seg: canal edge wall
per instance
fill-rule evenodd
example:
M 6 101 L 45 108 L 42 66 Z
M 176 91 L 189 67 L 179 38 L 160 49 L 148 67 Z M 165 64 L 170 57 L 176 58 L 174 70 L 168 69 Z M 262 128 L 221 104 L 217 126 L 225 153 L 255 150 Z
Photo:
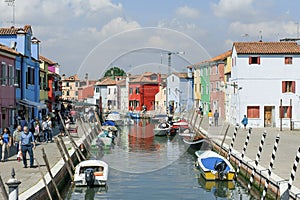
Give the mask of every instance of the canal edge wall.
M 205 129 L 200 126 L 202 121 L 199 117 L 194 117 L 190 112 L 187 118 L 194 130 L 204 138 L 206 138 L 212 141 L 213 148 L 221 154 L 227 156 L 229 145 L 224 142 L 221 149 L 222 140 L 217 138 L 209 138 L 208 133 Z M 241 153 L 233 148 L 230 157 L 230 162 L 236 166 L 241 160 L 241 170 L 239 174 L 243 176 L 247 182 L 249 181 L 254 164 L 254 160 L 253 160 L 246 156 L 242 159 Z M 286 180 L 272 172 L 271 176 L 269 180 L 268 195 L 270 195 L 276 199 L 280 197 L 279 190 L 279 184 L 282 184 L 283 182 L 287 183 L 288 180 Z M 258 164 L 257 168 L 254 178 L 253 187 L 255 187 L 258 191 L 262 192 L 266 179 L 268 175 L 268 169 Z M 291 199 L 297 199 L 300 193 L 300 189 L 294 186 L 293 185 L 289 193 Z M 289 165 L 287 170 L 290 170 Z
M 66 183 L 73 177 L 69 177 L 66 164 L 63 159 L 62 157 L 51 169 L 51 173 L 52 173 L 54 179 L 53 179 L 58 186 L 59 190 L 62 191 L 66 185 Z M 39 181 L 32 187 L 25 191 L 18 195 L 20 200 L 35 199 L 49 199 L 49 197 L 44 183 L 42 177 L 41 177 Z M 81 134 L 81 138 L 80 136 L 75 142 L 78 148 L 82 145 L 80 144 L 86 144 L 88 139 L 89 135 L 93 136 L 92 132 L 96 130 L 94 129 L 95 130 L 89 129 L 88 130 L 88 134 Z M 53 185 L 51 182 L 51 178 L 49 173 L 48 171 L 45 175 L 44 173 L 44 179 L 45 179 L 50 191 L 52 196 L 57 196 Z M 72 146 L 68 151 L 71 158 L 74 164 L 78 163 L 78 160 L 76 155 L 76 151 Z M 68 140 L 64 142 L 69 145 L 70 141 Z M 38 173 L 34 175 L 40 176 L 40 174 Z M 85 130 L 78 129 L 79 132 L 79 130 L 83 131 Z M 48 151 L 48 155 L 50 154 Z

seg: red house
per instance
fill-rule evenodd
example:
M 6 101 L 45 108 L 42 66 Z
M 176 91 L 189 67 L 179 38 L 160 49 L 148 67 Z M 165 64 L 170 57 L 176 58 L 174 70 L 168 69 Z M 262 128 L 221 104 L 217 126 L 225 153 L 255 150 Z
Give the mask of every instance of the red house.
M 129 81 L 129 91 L 128 95 L 129 103 L 129 109 L 134 110 L 141 111 L 144 104 L 147 108 L 147 110 L 153 110 L 155 105 L 155 96 L 159 91 L 159 86 L 161 82 L 161 75 L 156 73 L 148 72 L 143 73 L 145 74 L 140 75 L 133 79 Z

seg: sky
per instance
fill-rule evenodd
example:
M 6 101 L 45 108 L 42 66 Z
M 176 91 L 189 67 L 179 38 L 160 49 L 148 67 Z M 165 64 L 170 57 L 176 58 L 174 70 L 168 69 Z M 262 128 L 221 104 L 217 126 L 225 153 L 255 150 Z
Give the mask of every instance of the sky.
M 140 73 L 144 71 L 167 72 L 169 64 L 171 65 L 172 71 L 186 71 L 186 66 L 209 59 L 223 53 L 232 48 L 232 43 L 236 41 L 258 41 L 261 37 L 263 41 L 278 41 L 283 38 L 294 38 L 299 35 L 300 9 L 300 4 L 298 0 L 163 0 L 32 0 L 15 0 L 15 27 L 22 27 L 26 24 L 32 25 L 33 35 L 41 41 L 40 48 L 40 54 L 60 64 L 60 73 L 69 76 L 77 74 L 82 78 L 86 72 L 91 80 L 100 78 L 109 67 L 116 66 L 121 67 L 131 74 Z M 13 8 L 4 0 L 0 1 L 0 27 L 9 27 L 13 25 Z M 168 53 L 171 53 L 170 59 L 171 63 L 168 62 Z

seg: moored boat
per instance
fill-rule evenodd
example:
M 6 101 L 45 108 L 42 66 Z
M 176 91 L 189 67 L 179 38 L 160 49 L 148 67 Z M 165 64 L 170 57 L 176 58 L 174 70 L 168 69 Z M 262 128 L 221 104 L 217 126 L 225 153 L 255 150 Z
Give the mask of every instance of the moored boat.
M 202 176 L 207 180 L 233 180 L 235 175 L 235 171 L 233 167 L 227 159 L 213 151 L 209 150 L 205 151 L 200 150 L 195 152 L 196 156 L 198 157 L 197 160 L 196 164 L 199 168 Z
M 153 129 L 155 137 L 156 136 L 167 136 L 169 133 L 171 129 L 171 125 L 169 123 L 165 122 L 162 122 L 158 124 L 156 128 Z
M 80 162 L 75 168 L 74 181 L 74 182 L 76 186 L 91 186 L 89 187 L 98 186 L 105 186 L 108 178 L 108 165 L 104 161 L 98 160 L 88 160 Z

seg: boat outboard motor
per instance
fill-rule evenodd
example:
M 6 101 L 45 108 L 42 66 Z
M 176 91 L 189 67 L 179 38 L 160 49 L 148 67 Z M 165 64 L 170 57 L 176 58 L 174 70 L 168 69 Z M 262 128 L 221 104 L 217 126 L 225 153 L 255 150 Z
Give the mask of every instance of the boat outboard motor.
M 85 178 L 87 186 L 93 186 L 94 184 L 95 177 L 94 172 L 95 171 L 91 168 L 89 168 L 85 170 Z
M 224 180 L 226 178 L 226 174 L 228 173 L 225 172 L 227 165 L 225 161 L 219 161 L 221 162 L 217 162 L 214 167 L 217 172 L 218 172 L 218 176 L 220 180 Z

